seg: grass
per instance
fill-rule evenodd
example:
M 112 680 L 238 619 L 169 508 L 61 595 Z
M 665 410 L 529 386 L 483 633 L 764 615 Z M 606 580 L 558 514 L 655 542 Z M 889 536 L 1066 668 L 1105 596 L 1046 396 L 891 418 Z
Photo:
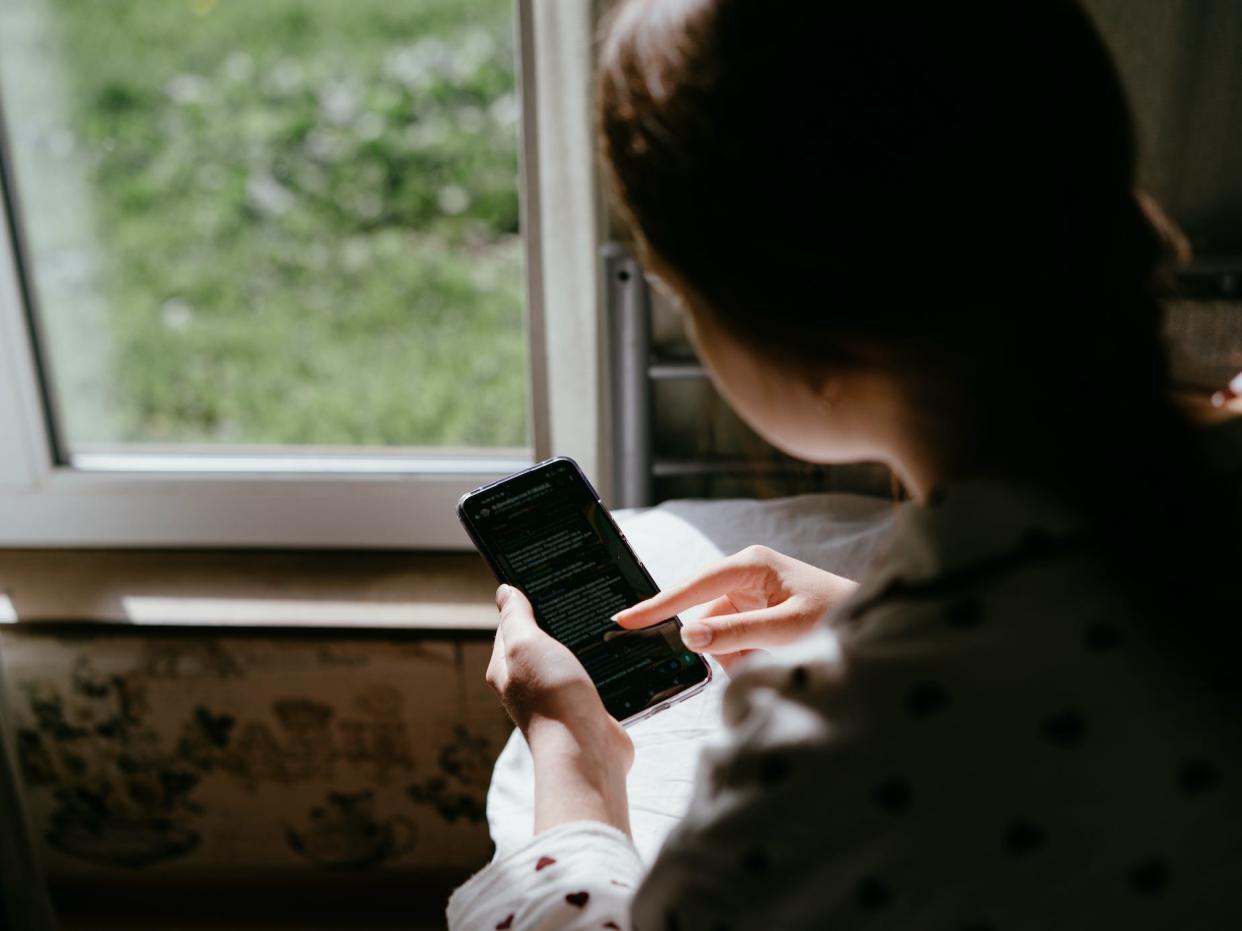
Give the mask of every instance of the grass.
M 66 163 L 84 175 L 94 233 L 103 322 L 96 331 L 73 325 L 73 308 L 54 278 L 63 262 L 39 255 L 39 242 L 56 242 L 56 231 L 31 229 L 65 419 L 72 444 L 131 442 L 392 445 L 523 445 L 526 441 L 526 380 L 517 189 L 517 121 L 511 0 L 52 0 L 49 11 L 70 105 Z M 19 184 L 29 164 L 48 157 L 48 141 L 13 132 Z M 38 184 L 21 183 L 29 226 L 40 221 Z M 26 81 L 18 90 L 37 96 L 38 83 Z

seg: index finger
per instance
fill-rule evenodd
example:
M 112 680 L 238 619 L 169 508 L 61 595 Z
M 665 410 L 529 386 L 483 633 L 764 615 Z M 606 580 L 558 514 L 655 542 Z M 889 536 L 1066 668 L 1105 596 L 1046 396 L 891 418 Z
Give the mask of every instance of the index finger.
M 615 614 L 612 618 L 621 626 L 629 629 L 646 627 L 666 620 L 683 611 L 733 591 L 751 579 L 756 571 L 763 568 L 742 551 L 717 563 L 694 578 L 677 586 L 662 591 L 648 599 Z

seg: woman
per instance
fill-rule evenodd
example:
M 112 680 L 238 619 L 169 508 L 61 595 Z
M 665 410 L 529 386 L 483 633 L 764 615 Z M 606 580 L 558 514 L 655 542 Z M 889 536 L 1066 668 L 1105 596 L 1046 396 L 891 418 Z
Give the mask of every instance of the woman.
M 733 676 L 724 701 L 728 741 L 705 749 L 692 805 L 648 872 L 630 843 L 624 777 L 634 752 L 570 653 L 536 628 L 523 593 L 501 586 L 497 644 L 488 677 L 530 745 L 535 767 L 535 838 L 478 874 L 449 904 L 455 928 L 1242 928 L 1238 713 L 1233 677 L 1242 433 L 1233 421 L 1200 431 L 1172 399 L 1155 285 L 1162 249 L 1155 209 L 1135 191 L 1135 150 L 1127 104 L 1107 52 L 1084 14 L 1072 0 L 762 4 L 752 0 L 632 0 L 621 7 L 602 50 L 599 98 L 602 154 L 650 270 L 684 305 L 700 354 L 733 407 L 772 443 L 810 462 L 886 461 L 909 491 L 884 568 L 859 586 L 765 549 L 750 549 L 617 618 L 631 628 L 707 602 L 706 618 L 683 629 L 687 646 L 722 658 Z M 777 658 L 746 652 L 791 642 Z

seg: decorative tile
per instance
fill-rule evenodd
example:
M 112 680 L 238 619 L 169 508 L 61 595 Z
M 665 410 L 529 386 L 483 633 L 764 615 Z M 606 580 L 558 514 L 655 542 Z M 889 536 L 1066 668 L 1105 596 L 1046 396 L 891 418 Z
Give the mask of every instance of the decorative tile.
M 67 635 L 9 628 L 1 640 L 11 709 L 35 827 L 53 878 L 122 870 L 189 874 L 223 869 L 470 870 L 491 856 L 483 807 L 492 765 L 511 728 L 483 679 L 491 644 L 481 640 L 275 639 L 176 633 Z

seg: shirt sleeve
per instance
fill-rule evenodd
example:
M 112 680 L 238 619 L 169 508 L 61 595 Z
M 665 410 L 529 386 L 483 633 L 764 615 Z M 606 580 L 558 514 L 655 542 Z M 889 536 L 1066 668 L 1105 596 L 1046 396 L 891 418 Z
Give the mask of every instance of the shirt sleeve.
M 534 836 L 528 843 L 480 871 L 454 893 L 449 902 L 447 915 L 450 931 L 578 931 L 582 929 L 609 929 L 630 931 L 629 909 L 633 893 L 645 870 L 631 839 L 614 827 L 590 820 L 562 824 Z

